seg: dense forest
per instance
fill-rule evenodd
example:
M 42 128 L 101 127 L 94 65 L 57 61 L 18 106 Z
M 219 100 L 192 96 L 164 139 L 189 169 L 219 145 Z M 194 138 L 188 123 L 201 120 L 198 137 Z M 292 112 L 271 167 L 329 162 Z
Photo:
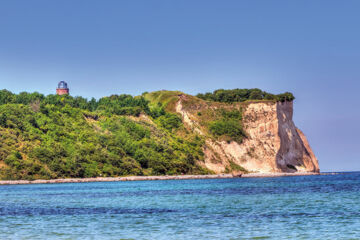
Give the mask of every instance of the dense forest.
M 189 173 L 200 174 L 208 172 L 194 163 L 202 158 L 202 139 L 189 133 L 184 138 L 175 134 L 176 130 L 187 131 L 183 128 L 181 120 L 177 115 L 156 109 L 155 113 L 149 109 L 148 102 L 142 97 L 133 97 L 129 95 L 115 95 L 97 100 L 93 99 L 89 101 L 80 97 L 50 95 L 46 96 L 38 93 L 26 93 L 14 94 L 3 89 L 0 93 L 0 161 L 3 161 L 0 173 L 0 179 L 18 179 L 82 177 L 133 175 L 156 175 Z M 133 120 L 130 116 L 139 116 L 141 112 L 149 114 L 156 124 Z
M 151 102 L 142 96 L 120 95 L 88 100 L 81 97 L 50 95 L 23 92 L 18 94 L 14 94 L 6 90 L 0 90 L 0 179 L 51 179 L 56 178 L 139 175 L 206 174 L 211 172 L 195 163 L 204 159 L 203 152 L 204 139 L 200 136 L 185 128 L 181 119 L 177 114 L 167 109 L 165 103 L 157 102 Z M 245 135 L 241 128 L 241 116 L 239 112 L 221 114 L 221 118 L 209 124 L 210 132 L 215 136 L 228 136 L 232 139 L 240 141 Z M 235 100 L 224 100 L 215 90 L 212 101 L 230 102 Z M 198 96 L 207 99 L 211 95 Z M 286 95 L 286 100 L 290 100 L 290 95 Z

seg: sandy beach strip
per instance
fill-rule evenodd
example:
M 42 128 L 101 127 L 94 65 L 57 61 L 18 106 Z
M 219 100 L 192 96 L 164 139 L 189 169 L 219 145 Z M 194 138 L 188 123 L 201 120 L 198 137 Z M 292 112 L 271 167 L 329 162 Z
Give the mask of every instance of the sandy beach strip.
M 258 178 L 279 177 L 296 176 L 319 175 L 319 173 L 307 172 L 302 172 L 300 173 L 259 173 L 237 174 L 228 174 L 206 175 L 185 175 L 163 176 L 139 176 L 117 177 L 108 177 L 86 178 L 79 178 L 57 179 L 45 180 L 41 179 L 37 180 L 6 180 L 0 181 L 0 185 L 8 185 L 31 184 L 45 184 L 68 183 L 75 183 L 98 182 L 106 182 L 129 181 L 138 181 L 161 180 L 176 180 L 199 179 L 217 179 L 240 178 Z
M 241 177 L 244 178 L 261 178 L 278 177 L 297 176 L 301 176 L 316 175 L 320 175 L 320 173 L 310 172 L 296 172 L 294 173 L 254 173 L 242 174 Z

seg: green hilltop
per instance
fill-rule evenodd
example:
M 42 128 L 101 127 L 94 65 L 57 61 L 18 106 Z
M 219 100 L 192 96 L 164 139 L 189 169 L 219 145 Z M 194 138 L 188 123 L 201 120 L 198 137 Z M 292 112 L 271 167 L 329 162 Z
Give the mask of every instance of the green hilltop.
M 114 95 L 97 100 L 71 96 L 45 95 L 38 93 L 26 93 L 14 94 L 6 90 L 0 90 L 0 179 L 52 179 L 56 178 L 140 175 L 208 174 L 212 172 L 196 163 L 203 161 L 204 136 L 195 133 L 185 127 L 180 115 L 173 110 L 180 96 L 187 96 L 189 105 L 203 104 L 210 101 L 229 104 L 237 102 L 242 102 L 258 100 L 267 101 L 291 101 L 295 98 L 289 93 L 277 95 L 269 94 L 258 89 L 233 90 L 218 90 L 212 93 L 198 94 L 197 97 L 184 94 L 178 91 L 162 91 L 147 93 L 134 97 L 130 95 Z M 211 137 L 239 141 L 246 136 L 241 127 L 241 109 L 231 111 L 223 110 L 207 116 L 207 112 L 198 112 L 199 118 L 209 130 Z

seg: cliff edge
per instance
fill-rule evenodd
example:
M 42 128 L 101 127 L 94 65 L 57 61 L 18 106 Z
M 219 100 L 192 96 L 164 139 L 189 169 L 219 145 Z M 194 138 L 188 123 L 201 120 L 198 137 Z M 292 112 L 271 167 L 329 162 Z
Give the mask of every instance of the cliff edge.
M 200 162 L 199 164 L 217 173 L 231 172 L 238 171 L 265 173 L 282 172 L 320 172 L 318 162 L 305 136 L 295 125 L 293 121 L 293 101 L 280 102 L 270 101 L 261 101 L 241 103 L 225 104 L 202 101 L 197 100 L 194 104 L 194 97 L 187 95 L 180 95 L 175 108 L 177 113 L 181 114 L 184 124 L 193 131 L 201 135 L 205 136 L 204 157 L 204 162 Z M 214 116 L 220 109 L 225 109 L 225 111 L 240 111 L 242 114 L 242 127 L 246 135 L 241 142 L 237 141 L 220 139 L 212 137 L 206 126 L 206 121 L 211 121 L 211 115 Z M 205 120 L 201 117 L 205 115 Z

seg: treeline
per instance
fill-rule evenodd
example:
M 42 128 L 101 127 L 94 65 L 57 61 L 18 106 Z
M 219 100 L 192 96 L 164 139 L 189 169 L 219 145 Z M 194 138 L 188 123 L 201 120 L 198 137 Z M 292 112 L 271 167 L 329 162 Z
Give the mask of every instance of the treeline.
M 44 95 L 36 92 L 32 93 L 22 92 L 18 94 L 15 94 L 7 90 L 0 90 L 0 105 L 7 104 L 21 104 L 44 105 L 48 104 L 58 106 L 63 106 L 68 105 L 68 106 L 85 110 L 92 111 L 100 110 L 108 114 L 129 115 L 138 116 L 142 111 L 151 115 L 148 103 L 142 96 L 134 97 L 130 95 L 125 94 L 121 95 L 113 95 L 109 97 L 104 97 L 98 100 L 94 98 L 88 100 L 82 97 L 73 97 L 69 95 L 64 95 L 60 96 L 56 95 Z
M 80 97 L 50 95 L 46 96 L 38 93 L 26 93 L 14 94 L 3 89 L 0 93 L 0 179 L 46 179 L 76 177 L 121 176 L 128 175 L 201 174 L 209 172 L 194 163 L 203 159 L 202 147 L 204 143 L 202 138 L 186 131 L 181 120 L 176 114 L 164 111 L 160 104 L 153 112 L 144 98 L 127 95 L 115 95 L 97 100 L 93 99 L 89 101 Z M 155 124 L 153 124 L 127 117 L 128 115 L 137 116 L 142 112 L 149 114 Z M 181 130 L 185 134 L 176 134 Z
M 249 100 L 270 100 L 283 102 L 288 101 L 293 101 L 295 98 L 292 93 L 288 92 L 281 94 L 277 94 L 277 95 L 266 92 L 256 88 L 252 89 L 234 89 L 230 90 L 218 89 L 211 93 L 209 92 L 204 94 L 200 93 L 196 95 L 199 98 L 209 101 L 223 102 L 228 103 L 239 102 L 243 102 Z

